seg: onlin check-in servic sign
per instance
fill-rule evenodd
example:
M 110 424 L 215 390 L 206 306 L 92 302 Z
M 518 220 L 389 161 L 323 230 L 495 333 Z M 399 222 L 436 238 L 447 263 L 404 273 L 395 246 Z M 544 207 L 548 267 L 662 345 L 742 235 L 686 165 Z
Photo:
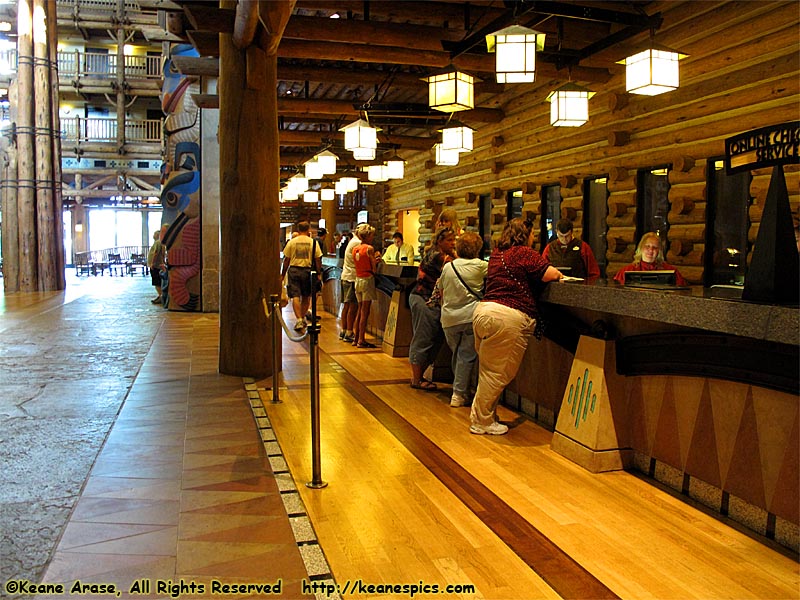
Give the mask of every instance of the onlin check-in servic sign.
M 786 164 L 800 163 L 800 120 L 781 124 L 768 126 L 734 136 L 725 140 L 726 152 L 726 170 L 728 174 L 765 167 Z

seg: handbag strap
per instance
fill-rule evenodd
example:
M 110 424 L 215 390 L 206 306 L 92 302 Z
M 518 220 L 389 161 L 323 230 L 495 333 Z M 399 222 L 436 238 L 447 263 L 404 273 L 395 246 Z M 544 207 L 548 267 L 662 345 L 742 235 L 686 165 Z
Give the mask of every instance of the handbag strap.
M 453 260 L 448 264 L 450 264 L 454 272 L 462 284 L 467 290 L 470 293 L 479 300 L 482 300 L 483 295 L 475 292 L 465 281 L 459 273 L 455 266 Z

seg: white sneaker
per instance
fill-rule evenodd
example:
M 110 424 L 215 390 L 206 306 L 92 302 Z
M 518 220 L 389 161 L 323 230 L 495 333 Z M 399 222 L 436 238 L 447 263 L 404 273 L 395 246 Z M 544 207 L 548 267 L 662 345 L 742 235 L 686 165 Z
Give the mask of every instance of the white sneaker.
M 478 424 L 472 424 L 470 427 L 470 432 L 474 434 L 505 435 L 508 431 L 508 426 L 498 422 L 494 422 L 486 427 Z
M 302 318 L 297 320 L 294 326 L 294 330 L 297 331 L 301 331 L 305 329 L 307 325 L 305 319 Z
M 453 393 L 450 403 L 450 407 L 464 407 L 467 403 L 467 399 L 457 393 Z

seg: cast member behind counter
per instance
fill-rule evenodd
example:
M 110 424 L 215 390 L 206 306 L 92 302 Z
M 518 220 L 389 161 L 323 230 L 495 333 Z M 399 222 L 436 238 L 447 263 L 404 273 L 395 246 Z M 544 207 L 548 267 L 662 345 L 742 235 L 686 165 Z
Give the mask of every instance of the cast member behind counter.
M 393 244 L 387 247 L 383 256 L 383 261 L 391 263 L 406 263 L 413 266 L 415 252 L 413 246 L 404 242 L 403 234 L 398 231 L 393 234 Z
M 600 276 L 600 269 L 589 244 L 573 236 L 573 223 L 567 219 L 561 219 L 556 224 L 556 239 L 552 240 L 545 248 L 542 255 L 544 259 L 557 268 L 569 267 L 570 271 L 567 274 L 573 277 L 586 278 L 596 278 Z
M 633 263 L 621 268 L 613 279 L 621 284 L 625 284 L 625 272 L 632 271 L 640 271 L 675 270 L 675 285 L 680 286 L 686 286 L 689 284 L 676 268 L 672 265 L 664 261 L 662 246 L 662 241 L 658 233 L 654 232 L 648 232 L 643 235 L 635 251 Z

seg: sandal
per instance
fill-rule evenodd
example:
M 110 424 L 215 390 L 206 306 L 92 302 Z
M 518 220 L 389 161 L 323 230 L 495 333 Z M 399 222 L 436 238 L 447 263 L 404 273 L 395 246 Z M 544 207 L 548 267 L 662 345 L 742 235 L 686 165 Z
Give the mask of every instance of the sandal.
M 436 391 L 438 386 L 434 383 L 425 379 L 426 378 L 421 378 L 418 383 L 411 382 L 410 385 L 411 388 L 426 391 Z

